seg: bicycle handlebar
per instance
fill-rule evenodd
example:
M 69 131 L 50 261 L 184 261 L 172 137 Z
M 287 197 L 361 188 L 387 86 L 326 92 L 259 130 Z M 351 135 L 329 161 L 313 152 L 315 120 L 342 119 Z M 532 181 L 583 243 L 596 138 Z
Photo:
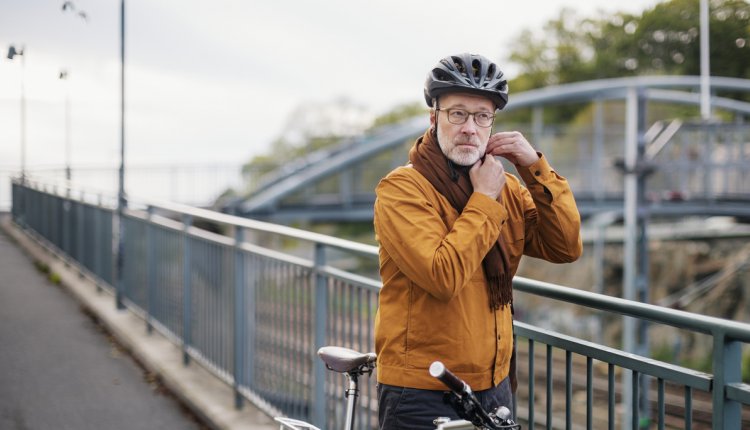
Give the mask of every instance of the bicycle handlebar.
M 441 361 L 435 361 L 430 365 L 429 372 L 431 376 L 436 378 L 448 387 L 452 392 L 446 394 L 446 402 L 450 404 L 460 417 L 470 422 L 477 428 L 498 430 L 505 429 L 509 429 L 520 430 L 521 426 L 515 423 L 510 418 L 510 410 L 504 406 L 500 406 L 496 411 L 489 413 L 483 409 L 480 403 L 472 391 L 470 386 L 446 368 L 446 367 Z
M 471 393 L 471 390 L 467 384 L 447 369 L 443 363 L 439 361 L 435 361 L 430 366 L 429 371 L 430 375 L 438 379 L 454 392 L 462 396 L 468 393 Z

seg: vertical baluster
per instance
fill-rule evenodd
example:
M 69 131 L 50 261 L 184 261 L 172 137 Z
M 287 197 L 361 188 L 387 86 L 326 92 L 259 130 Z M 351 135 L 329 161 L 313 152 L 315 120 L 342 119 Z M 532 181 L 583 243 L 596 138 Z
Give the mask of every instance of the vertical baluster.
M 547 345 L 546 367 L 547 389 L 546 396 L 547 400 L 546 413 L 546 429 L 551 430 L 552 428 L 552 420 L 553 410 L 552 406 L 553 400 L 553 380 L 552 357 L 552 345 Z
M 637 430 L 639 427 L 640 416 L 639 413 L 639 408 L 640 386 L 638 382 L 639 381 L 640 373 L 632 370 L 632 386 L 631 409 L 632 417 L 631 421 L 631 425 L 633 430 Z
M 566 386 L 565 390 L 566 402 L 566 411 L 565 415 L 566 423 L 566 430 L 570 430 L 572 427 L 572 383 L 572 355 L 571 351 L 566 351 L 566 363 L 565 380 Z
M 684 416 L 685 430 L 692 430 L 692 387 L 686 386 L 684 395 L 685 401 Z
M 587 420 L 587 429 L 590 430 L 593 428 L 593 377 L 593 361 L 591 357 L 586 357 L 587 373 L 587 384 L 586 388 L 587 400 L 586 412 Z
M 664 379 L 658 377 L 657 381 L 658 397 L 658 430 L 664 430 L 665 426 L 664 419 L 665 421 L 665 398 L 664 400 L 665 383 Z
M 615 428 L 616 417 L 615 412 L 615 392 L 616 388 L 615 381 L 615 371 L 614 364 L 610 363 L 608 365 L 608 430 L 614 430 Z
M 534 357 L 535 343 L 532 339 L 528 339 L 528 377 L 529 391 L 528 408 L 529 412 L 528 419 L 529 427 L 533 429 L 535 420 L 534 414 L 535 404 L 535 380 Z

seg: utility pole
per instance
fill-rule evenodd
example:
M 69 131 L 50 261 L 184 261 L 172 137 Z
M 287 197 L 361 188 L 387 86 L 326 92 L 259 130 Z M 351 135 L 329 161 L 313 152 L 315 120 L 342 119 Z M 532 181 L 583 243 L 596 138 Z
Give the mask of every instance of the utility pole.
M 121 126 L 120 129 L 120 156 L 117 219 L 118 231 L 116 269 L 117 278 L 116 281 L 116 307 L 119 311 L 125 308 L 124 304 L 122 300 L 124 291 L 124 250 L 125 228 L 123 216 L 127 204 L 125 190 L 125 0 L 121 0 L 120 5 L 120 31 L 121 74 L 120 91 L 121 98 L 120 113 Z
M 703 121 L 709 120 L 711 116 L 710 87 L 709 28 L 709 4 L 708 0 L 700 0 L 700 91 L 700 101 L 701 117 Z
M 8 59 L 12 60 L 17 56 L 21 56 L 21 82 L 20 105 L 20 148 L 21 152 L 20 156 L 21 174 L 21 183 L 25 185 L 26 175 L 26 108 L 25 85 L 25 48 L 23 47 L 19 50 L 16 49 L 14 45 L 10 45 L 7 56 Z
M 59 72 L 59 79 L 65 81 L 65 93 L 66 91 L 65 100 L 65 173 L 66 185 L 69 189 L 72 178 L 71 165 L 72 152 L 71 133 L 71 104 L 69 72 L 64 69 Z

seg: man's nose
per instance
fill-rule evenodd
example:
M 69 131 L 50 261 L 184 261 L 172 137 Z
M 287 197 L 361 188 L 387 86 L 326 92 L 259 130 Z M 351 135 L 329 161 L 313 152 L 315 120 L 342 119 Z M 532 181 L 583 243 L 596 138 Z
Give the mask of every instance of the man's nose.
M 476 134 L 478 130 L 476 125 L 474 119 L 473 115 L 469 115 L 469 116 L 466 121 L 462 125 L 460 131 L 463 133 L 472 135 Z

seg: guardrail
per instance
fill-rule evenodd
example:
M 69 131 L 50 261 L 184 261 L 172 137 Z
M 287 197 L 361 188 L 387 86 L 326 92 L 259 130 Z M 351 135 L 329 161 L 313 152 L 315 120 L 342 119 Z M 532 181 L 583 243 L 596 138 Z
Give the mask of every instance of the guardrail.
M 314 355 L 319 347 L 331 344 L 369 351 L 373 346 L 373 324 L 381 281 L 364 275 L 356 267 L 377 265 L 377 248 L 324 235 L 170 203 L 147 202 L 138 209 L 127 209 L 123 215 L 124 231 L 123 297 L 128 308 L 143 317 L 147 330 L 157 329 L 182 348 L 185 365 L 195 361 L 235 388 L 237 408 L 248 398 L 271 414 L 282 414 L 311 421 L 323 428 L 338 428 L 343 420 L 342 382 L 340 375 L 328 373 Z M 573 372 L 574 356 L 585 357 L 585 427 L 594 429 L 595 389 L 601 386 L 594 374 L 594 361 L 607 363 L 607 426 L 615 429 L 617 396 L 623 397 L 614 380 L 618 368 L 632 372 L 633 382 L 645 375 L 657 380 L 656 423 L 661 429 L 674 414 L 666 409 L 665 383 L 681 386 L 684 392 L 680 428 L 692 428 L 694 391 L 710 392 L 713 429 L 731 429 L 743 427 L 742 405 L 750 404 L 750 386 L 741 383 L 741 346 L 750 342 L 750 325 L 687 313 L 516 277 L 514 283 L 516 291 L 703 333 L 713 336 L 713 374 L 704 373 L 517 322 L 514 330 L 528 359 L 520 362 L 520 373 L 530 375 L 517 400 L 522 421 L 557 429 L 554 392 L 553 349 L 565 351 L 565 428 L 572 428 L 577 406 L 572 397 L 581 376 Z M 116 212 L 101 199 L 83 193 L 13 181 L 12 214 L 15 223 L 78 266 L 84 275 L 94 277 L 105 291 L 114 291 L 113 231 L 118 231 Z M 377 421 L 374 383 L 362 388 L 358 421 L 359 429 L 375 428 Z M 632 418 L 632 428 L 640 428 L 638 384 L 633 383 L 633 410 L 622 412 Z M 546 384 L 546 418 L 537 409 L 536 381 Z M 546 345 L 546 372 L 536 372 L 536 344 Z

